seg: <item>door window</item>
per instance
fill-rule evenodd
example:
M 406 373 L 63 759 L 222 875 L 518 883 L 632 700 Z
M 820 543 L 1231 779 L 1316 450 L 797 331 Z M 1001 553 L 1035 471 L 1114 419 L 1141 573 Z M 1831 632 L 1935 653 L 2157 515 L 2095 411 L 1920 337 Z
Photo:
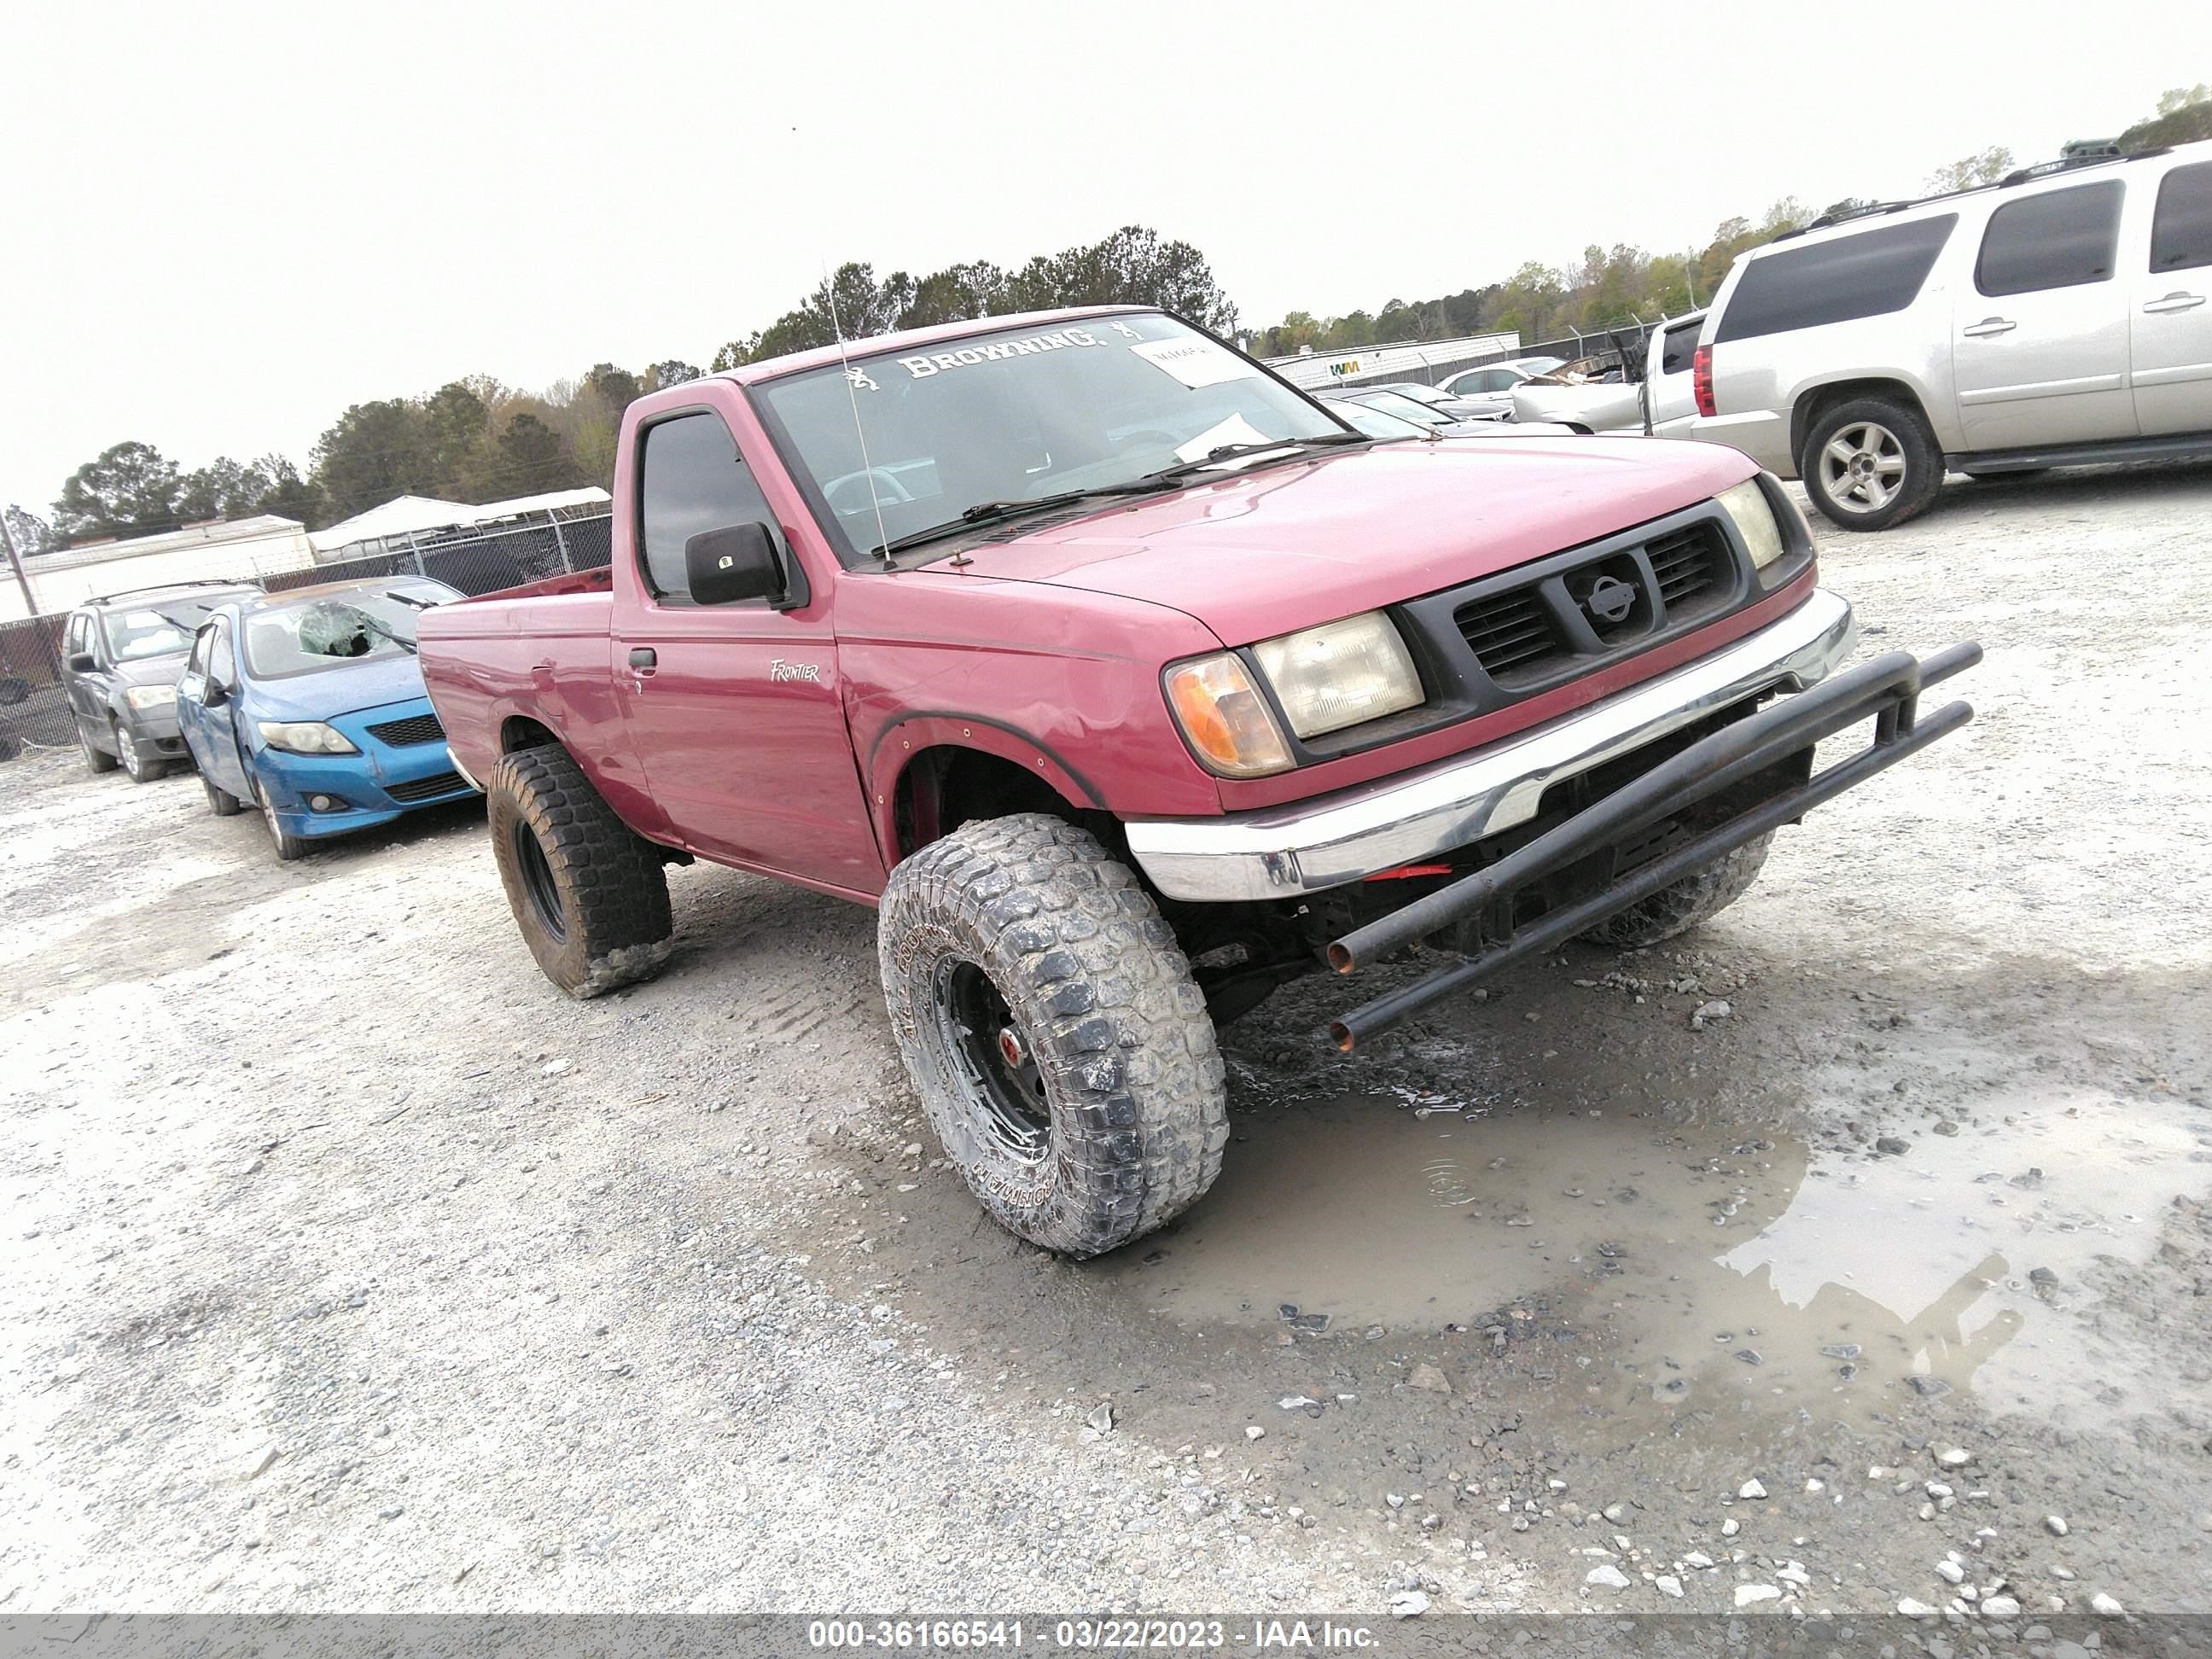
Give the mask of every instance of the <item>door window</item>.
M 1993 212 L 1983 240 L 1976 271 L 1976 286 L 1984 296 L 1995 297 L 2100 283 L 2113 276 L 2124 185 L 2118 180 L 2106 180 L 2037 195 L 2006 204 Z
M 2174 168 L 2165 177 L 2159 192 L 2152 231 L 2149 269 L 2153 273 L 2212 265 L 2212 161 Z
M 1898 312 L 1913 302 L 1957 222 L 1956 214 L 1944 214 L 1750 257 L 1717 327 L 1716 342 L 1729 341 Z
M 751 522 L 765 523 L 774 532 L 776 520 L 751 470 L 746 465 L 726 423 L 716 412 L 697 411 L 654 423 L 643 433 L 639 529 L 644 573 L 653 593 L 664 603 L 689 605 L 684 545 L 693 535 Z
M 228 617 L 218 617 L 209 629 L 206 674 L 212 682 L 228 688 L 235 685 L 237 680 L 231 625 Z
M 210 648 L 215 633 L 215 624 L 211 623 L 199 630 L 195 638 L 193 646 L 185 672 L 204 677 L 208 672 Z
M 1669 375 L 1689 371 L 1692 368 L 1695 350 L 1702 325 L 1700 320 L 1666 331 L 1662 337 L 1660 368 L 1662 375 Z
M 71 616 L 66 626 L 64 643 L 64 654 L 68 655 L 88 652 L 90 646 L 90 618 L 88 613 L 79 612 Z

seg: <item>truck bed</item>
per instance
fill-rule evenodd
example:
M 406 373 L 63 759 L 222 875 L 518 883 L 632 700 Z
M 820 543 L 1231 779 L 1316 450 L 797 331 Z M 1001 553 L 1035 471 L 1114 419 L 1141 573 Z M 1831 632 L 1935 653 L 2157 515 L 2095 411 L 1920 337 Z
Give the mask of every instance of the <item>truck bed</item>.
M 610 695 L 612 599 L 608 570 L 575 572 L 425 611 L 419 623 L 420 659 L 425 685 L 440 714 L 453 755 L 470 776 L 482 782 L 505 748 L 502 727 L 520 710 L 579 741 L 619 724 Z

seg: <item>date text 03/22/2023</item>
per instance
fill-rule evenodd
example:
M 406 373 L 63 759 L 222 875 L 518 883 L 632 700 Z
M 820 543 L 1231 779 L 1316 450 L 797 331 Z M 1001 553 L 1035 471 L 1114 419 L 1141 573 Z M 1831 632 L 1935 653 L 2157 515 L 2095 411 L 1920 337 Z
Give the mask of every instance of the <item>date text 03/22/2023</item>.
M 1376 1638 L 1370 1626 L 1328 1620 L 1252 1620 L 1239 1624 L 1216 1619 L 1108 1619 L 1015 1620 L 970 1618 L 909 1620 L 817 1620 L 808 1626 L 809 1645 L 819 1650 L 973 1650 L 1020 1651 L 1030 1647 L 1079 1651 L 1170 1650 L 1239 1648 L 1257 1651 L 1358 1650 L 1371 1648 Z

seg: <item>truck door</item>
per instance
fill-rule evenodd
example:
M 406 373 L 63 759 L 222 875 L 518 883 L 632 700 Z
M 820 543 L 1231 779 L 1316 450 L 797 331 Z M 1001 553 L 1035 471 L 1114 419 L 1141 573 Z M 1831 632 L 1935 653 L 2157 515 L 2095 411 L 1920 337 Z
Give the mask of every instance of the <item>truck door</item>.
M 1960 423 L 1969 451 L 1986 451 L 2128 437 L 2136 432 L 2135 404 L 2129 386 L 2129 284 L 2118 279 L 2118 252 L 2125 185 L 2109 179 L 2022 197 L 1997 206 L 1989 219 L 1970 280 L 1961 283 L 1954 304 L 1953 356 Z
M 2158 185 L 2146 259 L 2130 258 L 2135 301 L 2130 319 L 2135 408 L 2141 433 L 2147 435 L 2212 430 L 2212 161 L 2172 167 Z M 2130 247 L 2140 251 L 2142 244 L 2131 236 Z
M 806 605 L 779 612 L 763 600 L 701 607 L 688 598 L 684 544 L 701 532 L 763 522 L 789 556 L 796 556 L 722 412 L 710 404 L 656 418 L 637 431 L 631 498 L 621 509 L 635 513 L 636 583 L 618 582 L 611 664 L 635 750 L 653 794 L 684 845 L 707 856 L 803 880 L 872 894 L 881 889 L 883 872 L 843 715 L 828 581 L 817 582 Z M 714 382 L 704 395 L 736 398 L 735 388 Z

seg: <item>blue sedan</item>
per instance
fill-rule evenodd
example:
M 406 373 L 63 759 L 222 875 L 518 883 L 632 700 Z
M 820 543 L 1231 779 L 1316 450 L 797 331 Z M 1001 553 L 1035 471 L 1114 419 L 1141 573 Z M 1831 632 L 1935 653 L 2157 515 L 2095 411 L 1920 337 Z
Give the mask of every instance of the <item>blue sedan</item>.
M 422 610 L 462 596 L 440 582 L 404 576 L 301 588 L 218 605 L 198 631 L 177 693 L 180 728 L 199 770 L 211 811 L 228 817 L 252 804 L 264 814 L 279 860 L 298 859 L 320 839 L 387 823 L 414 808 L 473 795 L 473 789 L 455 769 L 415 658 L 416 620 Z

